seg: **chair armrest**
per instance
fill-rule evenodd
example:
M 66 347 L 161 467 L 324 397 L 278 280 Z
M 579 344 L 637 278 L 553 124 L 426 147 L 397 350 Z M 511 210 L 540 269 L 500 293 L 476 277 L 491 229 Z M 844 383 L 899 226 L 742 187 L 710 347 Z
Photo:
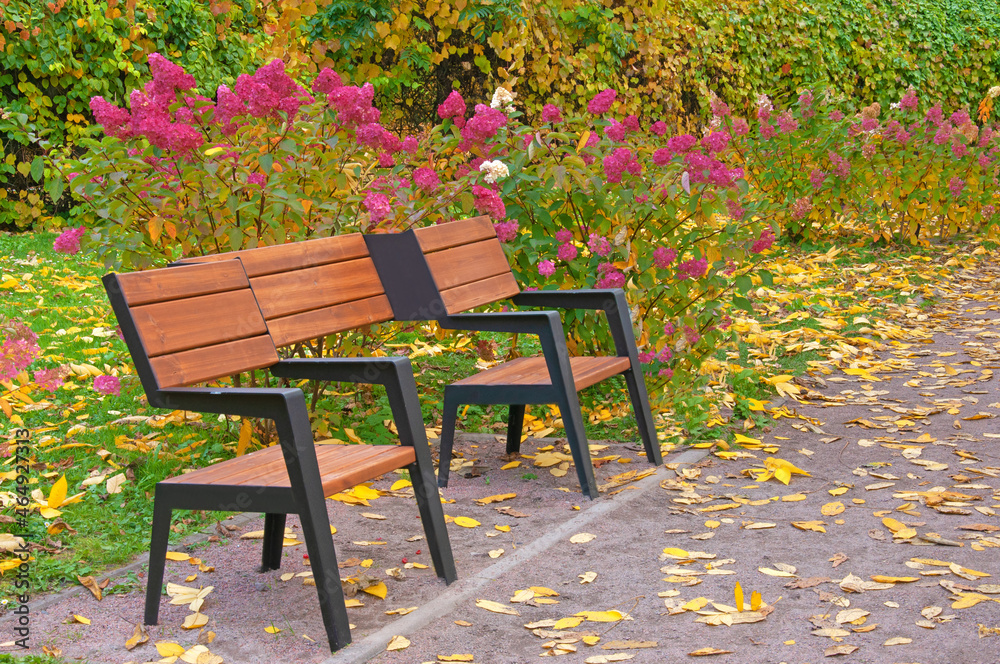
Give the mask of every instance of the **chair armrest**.
M 517 306 L 531 306 L 554 307 L 565 309 L 580 309 L 604 311 L 613 338 L 617 356 L 628 357 L 637 365 L 637 355 L 635 335 L 626 298 L 622 289 L 544 290 L 522 292 L 510 299 Z
M 399 434 L 401 444 L 415 447 L 419 454 L 429 453 L 419 400 L 411 364 L 408 358 L 401 357 L 383 358 L 299 358 L 284 360 L 270 367 L 272 374 L 279 377 L 356 383 L 379 384 L 385 387 L 390 406 Z M 426 457 L 426 463 L 430 467 L 430 456 Z
M 220 414 L 277 419 L 287 417 L 290 405 L 299 400 L 304 407 L 304 396 L 301 390 L 294 388 L 178 388 L 162 389 L 149 396 L 150 406 L 175 410 L 187 410 Z
M 461 314 L 445 316 L 438 319 L 438 323 L 443 329 L 537 334 L 542 335 L 557 331 L 558 336 L 562 336 L 562 324 L 557 312 L 547 311 L 543 312 L 508 312 Z

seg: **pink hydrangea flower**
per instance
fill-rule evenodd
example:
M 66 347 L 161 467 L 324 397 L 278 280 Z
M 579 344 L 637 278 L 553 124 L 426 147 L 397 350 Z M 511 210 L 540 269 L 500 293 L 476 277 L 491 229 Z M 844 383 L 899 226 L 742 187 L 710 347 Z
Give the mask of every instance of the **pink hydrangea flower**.
M 786 111 L 787 112 L 780 113 L 777 118 L 777 123 L 781 133 L 792 133 L 797 130 L 799 126 L 797 121 L 790 112 Z
M 965 181 L 958 177 L 953 177 L 949 182 L 948 187 L 952 197 L 958 197 L 964 189 L 966 185 Z
M 610 253 L 612 248 L 608 239 L 596 233 L 591 233 L 587 245 L 593 255 L 604 257 Z
M 732 125 L 732 132 L 734 136 L 742 136 L 748 134 L 750 129 L 748 122 L 743 118 L 734 118 Z
M 256 186 L 262 188 L 266 185 L 267 176 L 261 173 L 250 173 L 247 177 L 247 184 Z
M 413 181 L 417 186 L 428 193 L 433 191 L 441 184 L 439 177 L 435 171 L 428 167 L 420 167 L 415 170 L 413 174 Z
M 601 115 L 609 111 L 615 100 L 617 95 L 616 90 L 608 88 L 599 93 L 588 102 L 588 112 L 595 115 Z
M 673 370 L 669 368 L 663 368 L 658 371 L 658 376 L 664 378 L 668 380 L 672 378 L 674 374 Z
M 665 345 L 656 356 L 657 360 L 664 363 L 670 361 L 673 357 L 673 350 L 669 346 Z
M 834 122 L 838 122 L 843 119 L 844 115 L 841 111 L 835 109 L 830 112 L 828 116 L 830 120 Z
M 498 193 L 489 188 L 478 185 L 474 185 L 472 191 L 475 198 L 474 204 L 477 210 L 489 215 L 495 219 L 500 220 L 506 218 L 506 209 Z
M 944 121 L 943 111 L 939 102 L 930 108 L 925 116 L 925 119 L 936 126 L 940 126 Z
M 730 115 L 730 109 L 726 103 L 713 94 L 710 100 L 710 107 L 713 117 L 722 118 Z
M 673 248 L 667 247 L 659 247 L 654 250 L 654 263 L 657 268 L 664 269 L 670 266 L 677 257 L 677 252 Z
M 109 375 L 102 375 L 95 377 L 93 384 L 93 389 L 97 392 L 104 395 L 110 395 L 119 396 L 121 391 L 120 381 L 118 377 Z
M 560 243 L 565 243 L 570 242 L 573 238 L 573 234 L 571 230 L 563 228 L 556 232 L 555 237 L 556 241 Z
M 635 158 L 631 150 L 627 148 L 616 148 L 612 154 L 606 157 L 603 161 L 605 176 L 608 182 L 616 183 L 621 181 L 624 172 L 628 172 L 634 175 L 641 175 L 641 165 Z
M 813 169 L 810 173 L 809 179 L 814 188 L 815 189 L 819 189 L 822 185 L 826 178 L 826 174 L 822 170 L 818 169 Z
M 773 244 L 776 238 L 771 228 L 766 226 L 762 231 L 758 239 L 752 244 L 751 249 L 752 253 L 760 253 L 770 248 Z
M 626 129 L 624 125 L 612 119 L 609 124 L 604 130 L 604 135 L 614 141 L 621 142 L 625 140 L 626 133 Z
M 689 345 L 693 346 L 701 339 L 701 335 L 693 328 L 689 326 L 685 325 L 683 331 L 685 337 Z
M 790 218 L 794 220 L 799 220 L 805 218 L 811 211 L 813 207 L 811 197 L 805 196 L 794 201 L 791 209 Z
M 328 94 L 327 98 L 330 105 L 337 113 L 337 122 L 344 126 L 353 127 L 362 124 L 378 122 L 381 116 L 381 112 L 373 106 L 375 90 L 371 83 L 367 83 L 360 87 L 352 86 L 341 86 L 333 88 Z
M 514 220 L 504 222 L 494 223 L 494 228 L 499 241 L 505 243 L 513 241 L 517 236 L 519 228 L 519 223 Z
M 343 85 L 341 76 L 336 72 L 329 68 L 323 68 L 314 80 L 312 89 L 315 93 L 320 94 L 327 95 L 335 89 Z
M 370 217 L 372 223 L 379 223 L 391 214 L 391 205 L 389 197 L 382 193 L 370 190 L 363 202 L 364 207 L 368 210 Z
M 131 135 L 130 125 L 131 115 L 127 110 L 114 105 L 108 102 L 101 96 L 95 96 L 90 99 L 90 107 L 96 121 L 103 126 L 106 135 L 115 136 L 125 139 Z
M 712 154 L 724 151 L 728 147 L 731 137 L 728 132 L 720 131 L 716 131 L 709 134 L 702 139 L 702 144 L 707 151 Z
M 704 274 L 707 267 L 707 259 L 694 259 L 680 263 L 677 272 L 677 279 L 682 281 L 690 278 L 695 279 L 701 278 Z
M 650 364 L 654 360 L 655 354 L 651 351 L 643 351 L 638 354 L 638 358 L 641 363 L 646 364 Z
M 85 226 L 74 228 L 69 228 L 62 232 L 58 238 L 54 241 L 53 247 L 54 251 L 71 255 L 77 254 L 80 250 L 80 241 L 82 237 L 86 232 Z
M 726 203 L 727 208 L 732 219 L 737 220 L 742 219 L 745 213 L 745 209 L 741 206 L 739 201 L 734 198 L 727 198 Z
M 468 151 L 475 146 L 483 147 L 488 139 L 495 137 L 501 127 L 507 124 L 508 118 L 502 111 L 483 104 L 477 104 L 475 108 L 475 114 L 461 129 L 462 142 L 458 148 Z
M 437 113 L 439 117 L 443 120 L 451 118 L 459 127 L 464 126 L 464 117 L 467 110 L 466 104 L 461 94 L 457 91 L 452 91 L 443 103 L 438 106 Z
M 673 152 L 668 148 L 659 148 L 654 153 L 652 157 L 653 163 L 659 166 L 663 166 L 669 163 L 673 156 Z
M 409 154 L 416 154 L 419 148 L 419 144 L 418 139 L 412 136 L 407 136 L 402 140 L 401 150 Z
M 599 264 L 598 269 L 600 277 L 596 284 L 596 288 L 602 289 L 615 288 L 622 288 L 625 283 L 625 276 L 613 263 L 607 262 Z
M 650 132 L 658 136 L 662 136 L 666 134 L 668 130 L 668 126 L 665 122 L 661 120 L 653 123 L 650 127 Z
M 641 128 L 639 120 L 637 116 L 633 114 L 629 114 L 631 115 L 626 116 L 622 122 L 622 124 L 627 131 L 632 132 L 637 132 L 641 131 Z
M 568 262 L 574 260 L 578 255 L 579 251 L 577 247 L 571 243 L 560 244 L 557 254 L 557 259 Z
M 538 263 L 538 270 L 539 274 L 546 278 L 552 276 L 556 271 L 554 262 L 551 260 L 543 260 Z
M 542 121 L 554 124 L 562 123 L 563 119 L 559 107 L 551 104 L 546 104 L 542 110 Z
M 915 110 L 918 106 L 918 99 L 915 90 L 911 88 L 904 94 L 899 103 L 900 108 L 904 110 Z
M 663 328 L 664 334 L 668 336 L 673 335 L 676 330 L 675 326 L 670 322 L 666 322 Z
M 0 345 L 0 381 L 12 381 L 20 372 L 24 370 L 42 353 L 37 341 L 37 335 L 25 324 L 19 321 L 15 321 L 7 325 L 7 329 L 0 332 L 6 332 L 7 336 Z
M 53 393 L 63 385 L 65 376 L 69 374 L 69 369 L 65 365 L 51 369 L 38 370 L 33 372 L 33 382 L 39 387 Z

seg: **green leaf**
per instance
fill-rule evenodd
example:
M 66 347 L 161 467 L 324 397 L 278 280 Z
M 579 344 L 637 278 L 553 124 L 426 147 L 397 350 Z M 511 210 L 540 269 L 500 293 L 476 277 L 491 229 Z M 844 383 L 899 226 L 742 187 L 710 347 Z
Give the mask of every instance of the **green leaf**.
M 740 309 L 744 310 L 748 312 L 752 313 L 753 311 L 752 303 L 747 299 L 743 297 L 734 295 L 732 299 L 733 305 Z
M 38 155 L 33 160 L 31 164 L 30 173 L 32 177 L 36 182 L 40 182 L 44 173 L 44 162 L 42 156 Z
M 751 289 L 752 285 L 752 279 L 747 275 L 740 275 L 735 278 L 735 285 L 737 290 L 741 293 L 747 293 Z
M 770 271 L 764 270 L 759 270 L 757 274 L 761 278 L 762 284 L 768 287 L 773 287 L 773 275 Z

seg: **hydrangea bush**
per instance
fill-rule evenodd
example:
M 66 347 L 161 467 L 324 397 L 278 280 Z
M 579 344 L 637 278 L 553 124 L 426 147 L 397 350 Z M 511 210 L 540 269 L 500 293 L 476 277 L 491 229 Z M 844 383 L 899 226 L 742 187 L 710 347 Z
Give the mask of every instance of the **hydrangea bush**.
M 655 117 L 616 114 L 617 92 L 608 88 L 590 99 L 585 114 L 571 117 L 553 104 L 545 107 L 535 127 L 524 123 L 513 91 L 500 87 L 489 104 L 471 104 L 456 90 L 436 109 L 440 122 L 419 136 L 399 136 L 381 124 L 371 85 L 347 85 L 335 71 L 322 70 L 308 86 L 289 77 L 280 59 L 238 79 L 232 89 L 220 85 L 212 100 L 199 93 L 192 77 L 160 55 L 150 55 L 151 80 L 143 90 L 132 90 L 127 109 L 96 96 L 90 105 L 105 134 L 79 161 L 61 166 L 88 229 L 59 239 L 66 252 L 82 247 L 101 256 L 109 267 L 144 268 L 187 254 L 213 253 L 345 232 L 390 232 L 482 214 L 491 216 L 524 288 L 623 288 L 628 296 L 655 402 L 699 400 L 701 362 L 729 332 L 725 308 L 731 303 L 749 309 L 750 273 L 775 236 L 755 218 L 742 168 L 733 166 L 735 129 L 719 127 L 703 136 L 668 136 L 667 125 Z M 570 312 L 566 320 L 573 347 L 581 352 L 602 339 L 594 317 Z
M 761 209 L 782 226 L 789 237 L 816 240 L 841 227 L 852 226 L 876 241 L 922 243 L 943 241 L 958 233 L 975 233 L 995 240 L 1000 214 L 1000 125 L 986 123 L 993 99 L 1000 96 L 1000 86 L 990 89 L 979 110 L 982 125 L 977 124 L 966 109 L 947 113 L 939 103 L 922 102 L 913 88 L 885 110 L 877 103 L 858 110 L 827 94 L 804 91 L 788 109 L 778 110 L 767 96 L 759 97 L 755 131 L 717 111 L 723 105 L 713 104 L 714 122 L 733 134 L 746 133 L 737 146 L 755 197 L 761 200 Z

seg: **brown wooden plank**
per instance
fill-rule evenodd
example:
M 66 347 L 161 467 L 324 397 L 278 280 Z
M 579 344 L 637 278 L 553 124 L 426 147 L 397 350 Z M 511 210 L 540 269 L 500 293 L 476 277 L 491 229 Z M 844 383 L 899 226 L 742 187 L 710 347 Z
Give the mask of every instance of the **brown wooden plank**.
M 425 255 L 429 269 L 439 290 L 445 290 L 510 272 L 510 267 L 500 242 L 496 238 L 443 250 Z
M 131 312 L 149 358 L 205 346 L 211 346 L 244 338 L 266 334 L 267 329 L 253 294 L 249 287 L 239 290 L 132 307 Z
M 508 272 L 503 274 L 461 286 L 441 291 L 441 297 L 449 314 L 456 314 L 486 304 L 512 297 L 521 291 L 512 273 Z
M 178 387 L 203 382 L 253 369 L 261 368 L 272 365 L 279 360 L 271 337 L 266 335 L 159 356 L 151 359 L 150 363 L 160 388 Z
M 282 346 L 320 337 L 365 325 L 392 320 L 393 313 L 388 300 L 384 294 L 378 296 L 305 312 L 281 318 L 270 319 L 267 324 L 275 345 Z
M 413 447 L 392 445 L 316 445 L 315 449 L 325 496 L 329 496 L 393 470 L 409 465 L 416 460 Z M 276 445 L 244 456 L 164 480 L 167 484 L 238 486 L 246 488 L 265 487 L 288 488 L 290 483 L 280 447 Z
M 455 385 L 522 385 L 537 386 L 550 385 L 551 382 L 544 357 L 536 356 L 525 358 L 519 358 L 483 371 L 473 376 L 457 381 Z M 576 391 L 580 391 L 605 379 L 623 372 L 631 366 L 628 357 L 608 356 L 598 357 L 571 357 L 570 362 Z
M 211 255 L 187 257 L 178 262 L 187 263 L 203 263 L 238 258 L 243 262 L 246 272 L 251 278 L 271 274 L 360 258 L 368 255 L 367 247 L 360 233 L 314 239 Z
M 423 252 L 427 253 L 482 240 L 497 237 L 491 218 L 487 216 L 479 216 L 471 218 L 415 229 L 414 233 Z
M 229 261 L 222 265 L 207 265 L 180 271 L 170 268 L 166 268 L 116 275 L 125 300 L 132 307 L 145 304 L 172 300 L 182 297 L 191 297 L 248 287 L 247 277 L 240 263 L 236 261 Z
M 371 258 L 358 259 L 303 269 L 290 269 L 286 272 L 251 278 L 251 284 L 265 318 L 271 319 L 382 294 L 384 290 Z

